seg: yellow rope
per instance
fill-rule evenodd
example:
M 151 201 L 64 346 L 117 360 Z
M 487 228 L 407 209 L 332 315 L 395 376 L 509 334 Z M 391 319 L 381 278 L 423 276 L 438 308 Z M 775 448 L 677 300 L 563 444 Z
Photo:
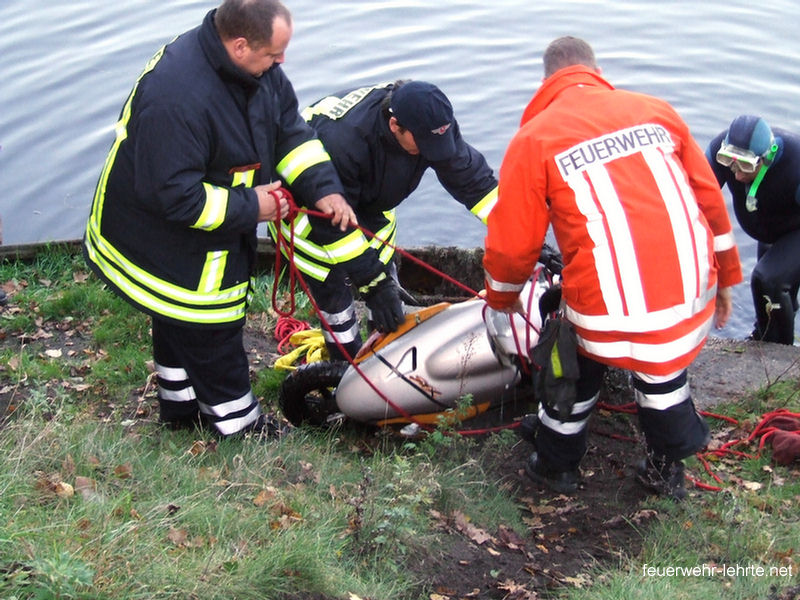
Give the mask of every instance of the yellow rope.
M 290 352 L 278 358 L 273 365 L 275 369 L 284 370 L 293 370 L 297 368 L 295 364 L 301 357 L 305 356 L 305 362 L 309 363 L 322 360 L 328 360 L 328 355 L 321 329 L 307 329 L 293 334 L 289 339 L 289 343 L 296 347 Z

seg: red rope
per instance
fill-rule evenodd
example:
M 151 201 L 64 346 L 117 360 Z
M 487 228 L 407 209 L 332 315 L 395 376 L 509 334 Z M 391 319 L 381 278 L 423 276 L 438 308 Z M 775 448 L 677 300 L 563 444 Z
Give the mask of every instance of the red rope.
M 393 409 L 401 416 L 425 429 L 433 429 L 430 425 L 420 422 L 401 407 L 392 401 L 367 377 L 341 344 L 317 305 L 306 284 L 303 277 L 294 264 L 294 228 L 290 224 L 290 238 L 287 243 L 283 235 L 280 216 L 275 219 L 276 232 L 276 250 L 275 282 L 279 279 L 281 269 L 280 256 L 284 251 L 289 263 L 291 307 L 289 311 L 281 311 L 277 306 L 277 286 L 273 286 L 272 302 L 273 308 L 281 317 L 289 317 L 295 310 L 295 291 L 294 282 L 298 281 L 308 297 L 324 328 L 330 333 L 338 348 L 349 363 L 366 383 Z M 366 235 L 392 248 L 406 258 L 439 276 L 444 280 L 476 297 L 480 297 L 478 292 L 388 241 L 381 238 L 360 225 L 351 225 Z M 300 212 L 313 216 L 329 219 L 333 216 L 319 211 L 297 207 L 291 194 L 282 188 L 283 195 L 289 200 L 290 212 L 285 218 L 291 223 Z M 457 431 L 463 435 L 477 435 L 498 430 L 518 427 L 518 423 L 511 424 L 498 427 Z M 523 318 L 528 325 L 526 338 L 530 341 L 530 329 L 540 332 L 523 314 Z M 525 371 L 525 355 L 520 350 L 519 354 Z M 515 342 L 519 348 L 516 331 L 512 324 Z M 529 309 L 532 302 L 533 291 L 529 299 Z M 283 338 L 291 337 L 290 333 Z
M 330 324 L 324 316 L 294 262 L 294 229 L 290 224 L 290 239 L 289 244 L 285 241 L 281 227 L 281 219 L 279 214 L 275 219 L 276 231 L 276 259 L 275 278 L 277 282 L 280 271 L 280 254 L 284 250 L 289 263 L 290 279 L 291 310 L 286 314 L 277 309 L 276 292 L 277 284 L 273 288 L 273 308 L 282 316 L 290 316 L 295 308 L 294 294 L 295 295 L 294 280 L 298 281 L 306 294 L 323 326 L 330 334 L 337 347 L 351 366 L 368 385 L 393 409 L 400 415 L 421 427 L 428 428 L 429 426 L 416 420 L 401 407 L 389 399 L 366 375 L 355 362 L 336 336 Z M 324 218 L 331 218 L 331 215 L 317 211 L 297 208 L 289 191 L 283 190 L 288 199 L 290 206 L 290 213 L 285 218 L 292 222 L 295 216 L 300 212 Z M 367 230 L 359 226 L 355 226 L 366 233 L 370 234 Z
M 290 192 L 282 187 L 281 191 L 288 201 L 290 210 L 285 218 L 290 224 L 290 240 L 286 241 L 282 232 L 280 214 L 275 219 L 276 232 L 276 249 L 275 282 L 279 280 L 281 268 L 281 256 L 285 251 L 289 264 L 290 308 L 287 312 L 280 309 L 277 302 L 277 285 L 273 286 L 272 307 L 280 317 L 275 336 L 280 339 L 278 347 L 279 352 L 294 332 L 310 327 L 308 323 L 291 318 L 295 310 L 295 281 L 299 281 L 321 322 L 349 363 L 369 386 L 394 410 L 408 420 L 426 429 L 431 429 L 429 425 L 421 423 L 401 407 L 389 399 L 363 372 L 339 341 L 312 296 L 302 276 L 294 264 L 294 229 L 291 224 L 299 212 L 322 218 L 332 218 L 330 214 L 308 209 L 298 209 Z M 785 409 L 779 409 L 765 415 L 747 439 L 728 442 L 718 449 L 695 454 L 707 472 L 718 484 L 723 482 L 712 470 L 707 457 L 729 455 L 751 459 L 758 458 L 766 442 L 780 428 L 768 425 L 770 421 L 779 416 L 800 417 L 800 413 L 792 413 Z M 476 291 L 398 247 L 383 239 L 359 225 L 352 225 L 367 235 L 392 248 L 405 257 L 472 295 L 480 297 Z M 598 407 L 606 410 L 634 414 L 637 410 L 636 404 L 614 405 L 598 402 Z M 517 427 L 519 422 L 503 426 L 471 430 L 457 431 L 462 435 L 477 435 Z M 754 455 L 732 449 L 735 445 L 752 442 L 759 435 L 758 453 Z M 740 427 L 739 421 L 727 416 L 701 411 L 700 415 L 726 421 Z M 706 484 L 692 477 L 686 476 L 697 488 L 720 492 L 721 487 Z M 523 315 L 528 326 L 526 330 L 526 343 L 530 347 L 530 330 L 540 331 Z M 512 329 L 520 358 L 524 358 L 516 332 L 512 322 Z M 532 308 L 532 292 L 528 299 L 527 311 L 529 315 Z M 270 192 L 278 204 L 279 198 L 277 192 Z
M 289 316 L 280 316 L 276 324 L 274 336 L 278 343 L 277 349 L 280 354 L 284 354 L 289 351 L 287 347 L 290 342 L 290 337 L 296 333 L 312 328 L 309 323 Z
M 776 432 L 784 429 L 769 424 L 780 417 L 800 418 L 800 413 L 793 413 L 783 408 L 764 414 L 761 420 L 746 439 L 733 440 L 725 443 L 719 448 L 696 453 L 697 458 L 708 475 L 718 483 L 723 483 L 722 479 L 714 472 L 708 459 L 710 457 L 717 457 L 732 456 L 737 458 L 758 459 L 766 443 Z M 606 410 L 630 414 L 637 413 L 637 406 L 634 402 L 623 405 L 610 405 L 606 403 L 597 403 L 598 407 Z M 740 428 L 741 424 L 736 418 L 709 412 L 699 411 L 702 416 L 726 421 Z M 693 477 L 687 475 L 687 480 L 691 481 L 697 488 L 712 491 L 722 491 L 722 487 L 704 483 Z M 758 452 L 754 454 L 732 449 L 734 446 L 753 443 L 759 437 Z M 800 433 L 797 429 L 794 433 Z
M 296 270 L 293 263 L 294 233 L 293 222 L 298 213 L 298 208 L 295 203 L 292 195 L 285 187 L 268 193 L 275 199 L 276 207 L 280 207 L 278 190 L 286 197 L 289 207 L 289 212 L 285 217 L 290 224 L 290 238 L 288 244 L 284 238 L 281 226 L 281 217 L 279 208 L 275 219 L 276 235 L 276 252 L 274 282 L 271 299 L 273 310 L 281 317 L 291 317 L 294 313 L 296 307 L 295 302 L 295 280 Z M 289 276 L 290 296 L 290 307 L 287 312 L 279 308 L 277 300 L 277 283 L 280 278 L 282 249 L 285 249 L 290 262 Z

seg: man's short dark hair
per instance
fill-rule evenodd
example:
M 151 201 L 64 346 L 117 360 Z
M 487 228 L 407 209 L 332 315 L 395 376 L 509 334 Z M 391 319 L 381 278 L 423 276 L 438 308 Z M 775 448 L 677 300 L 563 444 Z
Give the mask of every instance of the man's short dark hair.
M 287 23 L 291 25 L 291 12 L 278 0 L 224 0 L 215 13 L 214 22 L 221 39 L 225 41 L 241 37 L 245 38 L 252 47 L 257 48 L 270 43 L 273 35 L 273 22 L 278 17 L 284 18 Z
M 556 39 L 550 43 L 545 52 L 543 57 L 545 78 L 549 77 L 560 69 L 570 66 L 577 65 L 584 65 L 596 70 L 597 66 L 594 53 L 590 45 L 582 39 L 570 36 L 565 36 Z

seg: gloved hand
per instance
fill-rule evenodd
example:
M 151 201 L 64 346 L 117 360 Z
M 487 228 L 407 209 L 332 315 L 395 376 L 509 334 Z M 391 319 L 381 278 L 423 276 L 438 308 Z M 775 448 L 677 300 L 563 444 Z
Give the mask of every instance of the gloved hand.
M 393 278 L 383 272 L 368 284 L 359 289 L 371 314 L 371 319 L 376 329 L 383 333 L 393 332 L 405 321 L 405 317 L 400 298 L 399 287 Z
M 554 274 L 561 274 L 563 267 L 563 259 L 559 250 L 556 249 L 545 243 L 541 249 L 538 261 Z

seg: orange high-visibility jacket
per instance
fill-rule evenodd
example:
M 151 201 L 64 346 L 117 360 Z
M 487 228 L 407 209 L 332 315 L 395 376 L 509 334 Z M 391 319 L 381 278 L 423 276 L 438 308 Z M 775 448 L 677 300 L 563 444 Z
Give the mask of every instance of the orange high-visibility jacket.
M 533 270 L 550 224 L 563 257 L 563 294 L 567 318 L 575 327 L 581 352 L 599 362 L 654 375 L 666 375 L 687 367 L 703 346 L 713 320 L 717 285 L 727 287 L 742 281 L 740 262 L 723 196 L 703 153 L 690 134 L 688 126 L 668 103 L 651 96 L 615 89 L 596 72 L 581 65 L 564 68 L 545 80 L 525 111 L 521 127 L 509 145 L 500 170 L 499 200 L 489 217 L 485 258 L 487 301 L 494 308 L 510 307 Z

